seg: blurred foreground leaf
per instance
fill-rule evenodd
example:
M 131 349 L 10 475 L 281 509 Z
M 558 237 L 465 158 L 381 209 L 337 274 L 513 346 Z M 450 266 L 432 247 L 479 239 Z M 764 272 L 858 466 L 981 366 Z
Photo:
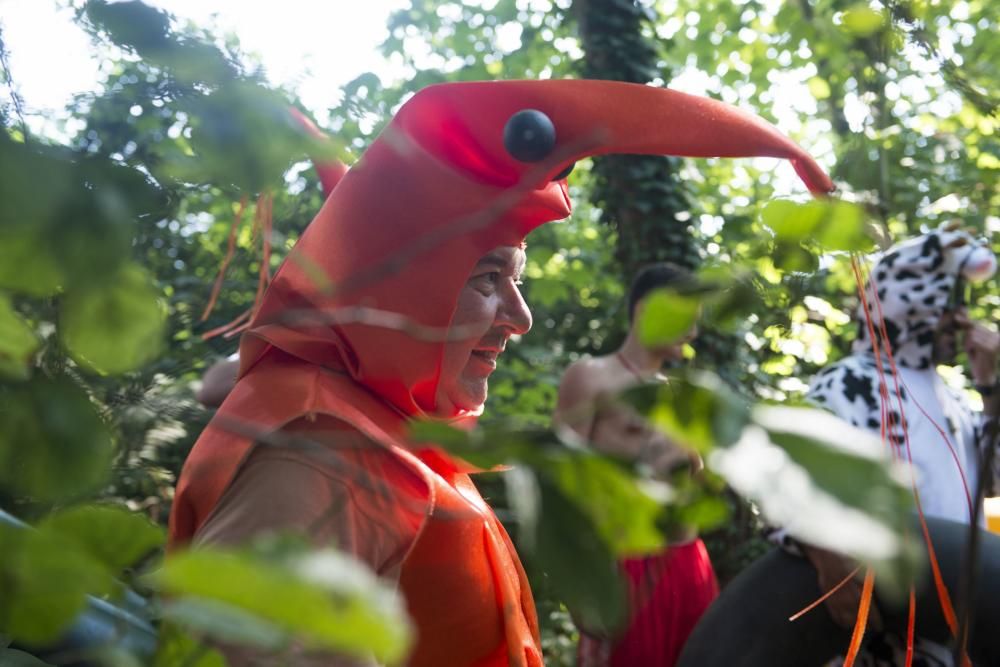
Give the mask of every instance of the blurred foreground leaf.
M 799 203 L 787 200 L 775 200 L 768 203 L 761 212 L 761 221 L 775 233 L 775 245 L 772 256 L 775 266 L 786 271 L 810 272 L 818 269 L 818 258 L 805 247 L 814 247 L 822 251 L 866 252 L 875 246 L 866 226 L 866 215 L 864 209 L 856 204 L 838 199 L 816 199 L 805 203 Z
M 22 379 L 28 378 L 29 372 L 29 365 L 32 355 L 38 347 L 39 342 L 33 331 L 12 307 L 10 300 L 6 295 L 0 293 L 0 376 L 4 376 Z
M 188 667 L 226 667 L 227 663 L 221 654 L 204 643 L 197 642 L 173 623 L 168 622 L 161 625 L 158 633 L 159 637 L 156 653 L 152 662 L 152 667 L 174 667 L 181 665 Z
M 737 440 L 749 418 L 749 408 L 745 401 L 735 394 L 717 377 L 709 373 L 699 372 L 688 372 L 671 377 L 667 383 L 646 385 L 628 389 L 620 397 L 672 439 L 694 451 L 704 454 L 717 446 L 727 446 Z
M 277 650 L 288 647 L 291 638 L 288 632 L 242 609 L 214 600 L 185 598 L 178 600 L 168 600 L 163 603 L 162 616 L 167 620 L 223 642 L 272 650 Z
M 535 468 L 549 476 L 568 500 L 572 501 L 587 518 L 615 556 L 634 556 L 651 553 L 664 547 L 664 537 L 657 527 L 662 511 L 661 502 L 646 492 L 636 479 L 624 471 L 622 467 L 602 457 L 593 454 L 580 456 L 562 457 Z
M 638 318 L 638 334 L 640 342 L 646 347 L 653 348 L 674 344 L 693 328 L 701 306 L 698 298 L 690 295 L 684 295 L 668 290 L 655 290 L 643 299 L 640 313 L 636 314 Z
M 247 552 L 202 549 L 177 554 L 167 558 L 162 568 L 151 575 L 151 581 L 175 600 L 194 600 L 196 605 L 174 610 L 174 619 L 195 625 L 191 630 L 226 635 L 234 631 L 232 608 L 260 619 L 262 627 L 271 626 L 311 648 L 362 657 L 372 654 L 380 661 L 393 663 L 405 656 L 412 635 L 404 607 L 397 592 L 387 587 L 362 563 L 344 554 L 329 549 L 286 556 L 279 560 L 262 558 Z
M 105 285 L 71 292 L 62 301 L 60 328 L 64 343 L 76 360 L 101 373 L 119 373 L 134 369 L 156 357 L 162 348 L 165 313 L 159 301 L 160 296 L 146 273 L 136 265 L 127 265 Z
M 7 667 L 53 667 L 49 664 L 29 654 L 15 649 L 5 648 L 0 650 L 0 666 Z
M 870 7 L 864 3 L 858 3 L 843 13 L 842 26 L 848 32 L 859 37 L 866 37 L 880 31 L 883 27 L 886 21 L 884 13 Z
M 50 532 L 71 540 L 114 573 L 120 572 L 163 544 L 165 538 L 163 529 L 153 524 L 143 516 L 119 507 L 107 505 L 92 505 L 75 507 L 58 511 L 48 516 L 39 526 L 39 530 Z
M 67 380 L 37 379 L 23 384 L 0 385 L 0 441 L 0 487 L 8 494 L 29 496 L 37 500 L 50 501 L 73 498 L 95 489 L 107 476 L 113 453 L 111 436 L 85 393 Z
M 85 607 L 87 594 L 101 595 L 111 591 L 112 579 L 105 568 L 86 553 L 76 548 L 73 543 L 50 533 L 14 527 L 5 524 L 0 526 L 0 582 L 4 583 L 0 600 L 0 631 L 28 645 L 40 645 L 55 640 Z
M 733 447 L 716 449 L 709 459 L 711 466 L 741 494 L 757 503 L 765 517 L 803 541 L 848 555 L 878 568 L 880 582 L 893 592 L 902 593 L 902 582 L 909 581 L 915 567 L 916 552 L 903 535 L 910 525 L 913 503 L 904 468 L 890 460 L 879 439 L 825 412 L 813 409 L 764 406 L 754 409 L 753 423 Z
M 602 537 L 595 532 L 593 524 L 562 492 L 555 484 L 543 478 L 539 480 L 542 510 L 539 522 L 534 551 L 527 554 L 529 561 L 546 573 L 555 596 L 566 604 L 574 618 L 582 628 L 600 634 L 613 633 L 625 622 L 626 602 L 625 584 L 619 573 L 616 559 Z

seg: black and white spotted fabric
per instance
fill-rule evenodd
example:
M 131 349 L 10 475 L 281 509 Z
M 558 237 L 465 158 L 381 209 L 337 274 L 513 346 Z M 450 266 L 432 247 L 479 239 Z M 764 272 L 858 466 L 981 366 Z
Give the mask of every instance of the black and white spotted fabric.
M 986 245 L 961 231 L 940 229 L 901 243 L 886 253 L 872 267 L 866 289 L 869 313 L 879 346 L 889 343 L 899 375 L 895 377 L 886 351 L 876 357 L 862 303 L 857 312 L 859 332 L 850 355 L 822 370 L 811 382 L 808 398 L 857 426 L 881 434 L 883 427 L 902 461 L 912 457 L 922 506 L 926 514 L 967 523 L 971 519 L 969 498 L 974 492 L 978 456 L 984 425 L 979 415 L 974 413 L 965 397 L 947 385 L 936 370 L 933 358 L 934 332 L 945 309 L 953 304 L 958 280 L 977 281 L 989 278 L 996 270 L 996 259 Z M 876 634 L 866 639 L 865 647 L 856 664 L 868 667 L 891 667 L 904 664 L 905 642 L 895 635 Z M 932 667 L 950 667 L 953 660 L 945 647 L 917 638 L 913 665 Z M 993 470 L 994 485 L 1000 475 Z
M 965 397 L 945 383 L 933 364 L 934 332 L 943 313 L 952 302 L 958 280 L 981 281 L 995 273 L 996 260 L 988 246 L 963 231 L 940 229 L 899 244 L 879 258 L 872 268 L 866 288 L 867 305 L 878 342 L 884 348 L 883 337 L 893 356 L 899 373 L 895 378 L 886 351 L 877 360 L 861 303 L 857 315 L 859 334 L 853 345 L 852 354 L 822 370 L 811 382 L 808 398 L 855 425 L 879 434 L 884 426 L 902 461 L 908 459 L 906 444 L 916 470 L 920 498 L 926 514 L 968 523 L 970 511 L 968 498 L 973 492 L 982 428 L 980 416 L 974 413 Z M 887 408 L 883 425 L 883 402 Z

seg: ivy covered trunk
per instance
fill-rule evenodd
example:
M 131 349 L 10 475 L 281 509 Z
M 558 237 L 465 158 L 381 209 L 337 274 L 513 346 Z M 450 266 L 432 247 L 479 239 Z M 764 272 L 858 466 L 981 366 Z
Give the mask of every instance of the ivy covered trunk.
M 642 265 L 655 261 L 667 261 L 692 269 L 699 264 L 699 255 L 692 231 L 687 191 L 679 176 L 681 159 L 658 156 L 627 156 L 615 155 L 594 159 L 595 185 L 591 199 L 601 208 L 601 221 L 617 230 L 616 257 L 620 264 L 626 283 Z M 584 78 L 614 80 L 644 84 L 664 79 L 653 34 L 654 11 L 631 0 L 576 0 L 573 5 L 584 53 L 582 72 Z
M 594 204 L 601 209 L 601 221 L 617 231 L 616 254 L 626 286 L 642 266 L 652 262 L 667 261 L 692 270 L 697 269 L 701 258 L 690 209 L 689 191 L 680 175 L 682 159 L 658 156 L 611 155 L 594 159 L 594 186 L 591 197 Z M 574 0 L 573 7 L 584 52 L 582 73 L 585 78 L 617 80 L 643 84 L 667 80 L 669 76 L 660 62 L 654 29 L 656 16 L 653 9 L 633 0 Z M 754 508 L 734 494 L 726 494 L 732 519 L 724 527 L 703 536 L 722 584 L 737 574 L 766 549 L 760 534 L 760 520 Z M 736 336 L 703 327 L 696 344 L 700 363 L 731 381 L 746 353 Z

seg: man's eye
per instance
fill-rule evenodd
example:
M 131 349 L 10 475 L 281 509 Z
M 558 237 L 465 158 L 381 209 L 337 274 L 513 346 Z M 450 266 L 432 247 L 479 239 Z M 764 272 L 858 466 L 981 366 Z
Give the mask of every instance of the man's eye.
M 500 280 L 501 276 L 500 272 L 496 271 L 482 274 L 481 278 L 490 284 L 497 284 Z

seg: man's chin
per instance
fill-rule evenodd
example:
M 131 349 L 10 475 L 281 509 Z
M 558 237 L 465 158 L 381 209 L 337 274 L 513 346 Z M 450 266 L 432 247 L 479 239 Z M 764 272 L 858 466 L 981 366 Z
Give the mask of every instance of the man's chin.
M 467 386 L 458 387 L 446 393 L 446 400 L 438 402 L 442 407 L 446 407 L 452 414 L 447 416 L 455 416 L 464 413 L 475 413 L 480 412 L 487 398 L 488 390 L 486 382 L 477 382 Z

